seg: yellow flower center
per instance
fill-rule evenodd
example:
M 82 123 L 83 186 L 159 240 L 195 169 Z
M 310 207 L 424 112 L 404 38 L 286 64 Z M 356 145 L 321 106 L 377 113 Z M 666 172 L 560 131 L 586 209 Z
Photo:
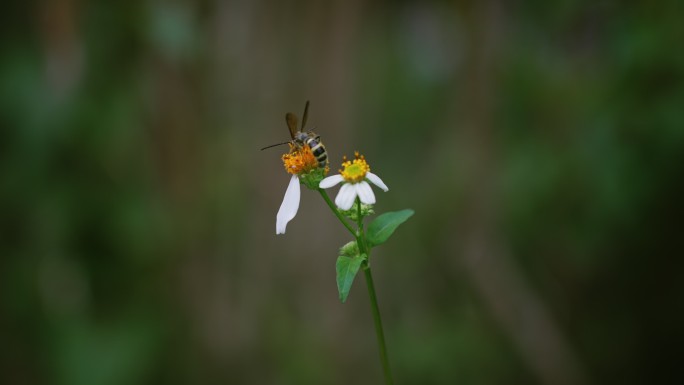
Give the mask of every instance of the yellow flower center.
M 291 174 L 298 175 L 308 172 L 318 167 L 318 162 L 308 146 L 297 147 L 290 143 L 290 152 L 283 155 L 282 158 L 286 171 Z
M 347 182 L 352 183 L 357 183 L 365 179 L 366 175 L 370 170 L 370 167 L 366 161 L 364 156 L 359 154 L 358 152 L 355 152 L 355 159 L 351 161 L 347 160 L 346 155 L 343 159 L 342 165 L 343 169 L 339 170 L 340 174 Z

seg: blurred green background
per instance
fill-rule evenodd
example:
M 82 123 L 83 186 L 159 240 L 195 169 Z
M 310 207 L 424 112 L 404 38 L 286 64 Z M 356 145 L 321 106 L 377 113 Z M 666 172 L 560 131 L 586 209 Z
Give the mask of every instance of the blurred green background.
M 318 195 L 303 190 L 300 211 L 283 236 L 275 236 L 275 217 L 288 181 L 279 158 L 284 148 L 260 152 L 258 148 L 289 139 L 283 113 L 299 113 L 310 98 L 309 124 L 324 138 L 335 172 L 343 155 L 360 149 L 391 190 L 378 194 L 377 212 L 413 207 L 416 213 L 372 259 L 391 362 L 397 384 L 613 384 L 676 383 L 682 379 L 684 307 L 682 199 L 684 192 L 684 7 L 677 1 L 463 1 L 110 1 L 48 0 L 4 2 L 0 29 L 0 384 L 378 384 L 382 379 L 369 305 L 362 279 L 357 282 L 344 306 L 337 299 L 334 270 L 337 249 L 348 238 Z

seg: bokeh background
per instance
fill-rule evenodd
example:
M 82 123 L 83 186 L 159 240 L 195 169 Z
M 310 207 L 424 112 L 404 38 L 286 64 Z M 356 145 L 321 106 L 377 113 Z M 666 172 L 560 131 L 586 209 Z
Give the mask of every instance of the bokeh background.
M 375 384 L 383 382 L 364 281 L 357 281 L 344 305 L 337 300 L 334 265 L 338 249 L 348 238 L 317 194 L 303 190 L 300 211 L 283 236 L 275 236 L 275 217 L 288 181 L 279 158 L 284 148 L 259 151 L 261 147 L 289 139 L 283 113 L 301 113 L 306 99 L 312 100 L 308 123 L 323 137 L 336 170 L 343 155 L 360 149 L 391 190 L 378 193 L 377 212 L 413 208 L 417 214 L 373 255 L 374 272 L 396 384 L 614 384 L 677 383 L 682 379 L 684 307 L 682 199 L 684 195 L 684 9 L 678 1 L 322 1 L 157 1 L 48 0 L 4 2 L 0 21 L 0 384 Z

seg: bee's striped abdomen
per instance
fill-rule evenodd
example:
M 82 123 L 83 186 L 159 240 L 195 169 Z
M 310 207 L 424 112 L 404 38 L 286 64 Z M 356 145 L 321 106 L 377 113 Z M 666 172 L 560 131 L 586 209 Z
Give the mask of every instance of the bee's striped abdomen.
M 306 143 L 310 148 L 312 152 L 319 164 L 319 167 L 326 167 L 328 163 L 328 159 L 326 150 L 324 146 L 318 138 L 307 138 Z

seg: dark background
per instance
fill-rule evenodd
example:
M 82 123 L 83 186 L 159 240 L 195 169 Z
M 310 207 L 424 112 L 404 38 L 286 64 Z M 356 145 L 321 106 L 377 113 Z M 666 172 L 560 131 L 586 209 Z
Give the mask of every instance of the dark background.
M 391 189 L 387 194 L 376 189 L 378 213 L 410 207 L 417 212 L 372 259 L 392 368 L 397 384 L 662 384 L 682 382 L 684 306 L 682 273 L 684 172 L 684 7 L 677 1 L 426 1 L 123 1 L 50 0 L 4 2 L 0 22 L 0 384 L 377 384 L 383 381 L 364 282 L 357 282 L 344 306 L 337 299 L 334 266 L 338 247 L 347 241 L 345 232 L 316 193 L 303 190 L 300 211 L 283 236 L 275 236 L 275 216 L 289 179 L 279 159 L 284 148 L 260 152 L 258 148 L 288 139 L 284 112 L 301 113 L 305 100 L 311 99 L 309 123 L 322 136 L 336 171 L 342 156 L 360 150 Z

